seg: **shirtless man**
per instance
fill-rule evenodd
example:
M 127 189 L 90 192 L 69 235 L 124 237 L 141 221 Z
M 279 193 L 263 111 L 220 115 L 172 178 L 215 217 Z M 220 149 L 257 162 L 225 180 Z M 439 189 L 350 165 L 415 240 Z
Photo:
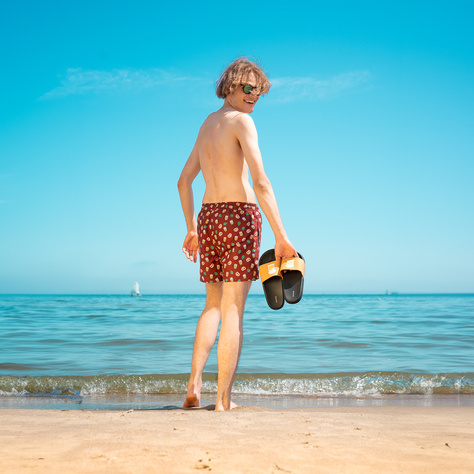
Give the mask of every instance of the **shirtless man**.
M 258 263 L 261 232 L 261 218 L 257 204 L 257 200 L 273 231 L 275 238 L 275 255 L 277 260 L 297 256 L 297 252 L 289 240 L 282 223 L 271 184 L 265 173 L 259 148 L 256 128 L 250 116 L 261 95 L 269 91 L 271 84 L 261 69 L 246 58 L 239 58 L 227 68 L 217 82 L 216 95 L 224 100 L 223 107 L 208 116 L 201 127 L 196 142 L 179 178 L 178 187 L 187 227 L 183 250 L 188 259 L 196 263 L 199 252 L 201 281 L 206 282 L 206 303 L 197 325 L 193 351 L 192 366 L 187 394 L 183 407 L 199 407 L 202 384 L 202 373 L 215 340 L 220 322 L 221 327 L 217 350 L 218 366 L 218 385 L 215 411 L 228 410 L 236 406 L 231 400 L 231 391 L 237 368 L 243 341 L 243 317 L 246 300 L 252 281 L 258 280 Z M 206 186 L 198 221 L 195 215 L 192 183 L 201 170 Z M 252 177 L 253 189 L 249 182 L 249 170 Z

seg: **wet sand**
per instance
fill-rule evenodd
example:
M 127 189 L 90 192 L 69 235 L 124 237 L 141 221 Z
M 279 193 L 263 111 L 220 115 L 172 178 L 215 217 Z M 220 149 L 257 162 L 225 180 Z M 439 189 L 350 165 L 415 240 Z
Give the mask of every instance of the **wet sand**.
M 100 411 L 0 409 L 0 473 L 64 473 L 106 472 L 115 473 L 181 473 L 211 470 L 218 473 L 365 473 L 396 472 L 465 473 L 474 472 L 474 407 L 363 407 L 305 408 L 286 410 L 275 410 L 258 407 L 239 408 L 226 413 L 215 413 L 210 406 L 204 409 L 184 410 Z

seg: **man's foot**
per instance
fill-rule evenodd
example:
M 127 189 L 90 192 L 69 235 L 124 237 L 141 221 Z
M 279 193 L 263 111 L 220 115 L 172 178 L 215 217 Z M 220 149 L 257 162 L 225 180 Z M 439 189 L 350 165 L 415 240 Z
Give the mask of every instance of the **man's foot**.
M 193 393 L 191 394 L 188 393 L 185 400 L 183 404 L 183 408 L 199 408 L 200 406 L 200 396 L 197 396 L 199 395 Z
M 224 407 L 222 403 L 218 405 L 216 405 L 215 410 L 215 411 L 224 412 L 222 411 L 228 411 L 238 407 L 240 405 L 238 405 L 231 401 L 230 404 L 230 408 L 227 410 Z

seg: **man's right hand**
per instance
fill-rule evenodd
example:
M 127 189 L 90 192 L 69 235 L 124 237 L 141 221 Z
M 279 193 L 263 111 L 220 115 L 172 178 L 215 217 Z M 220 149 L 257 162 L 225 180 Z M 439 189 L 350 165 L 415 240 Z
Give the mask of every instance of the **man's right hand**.
M 199 245 L 197 232 L 193 231 L 189 231 L 184 240 L 183 247 L 182 249 L 188 259 L 196 263 L 199 252 Z

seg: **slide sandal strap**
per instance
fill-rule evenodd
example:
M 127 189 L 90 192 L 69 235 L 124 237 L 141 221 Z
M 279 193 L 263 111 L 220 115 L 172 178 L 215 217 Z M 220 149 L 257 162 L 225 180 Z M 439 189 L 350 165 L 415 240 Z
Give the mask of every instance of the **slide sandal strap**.
M 293 257 L 291 258 L 287 258 L 282 260 L 281 264 L 280 271 L 288 270 L 291 271 L 300 271 L 304 278 L 305 266 L 305 261 L 302 259 L 298 257 Z
M 272 262 L 266 263 L 259 266 L 260 278 L 262 283 L 271 278 L 275 276 L 280 276 L 281 278 L 280 269 L 280 262 L 278 261 L 274 261 Z

